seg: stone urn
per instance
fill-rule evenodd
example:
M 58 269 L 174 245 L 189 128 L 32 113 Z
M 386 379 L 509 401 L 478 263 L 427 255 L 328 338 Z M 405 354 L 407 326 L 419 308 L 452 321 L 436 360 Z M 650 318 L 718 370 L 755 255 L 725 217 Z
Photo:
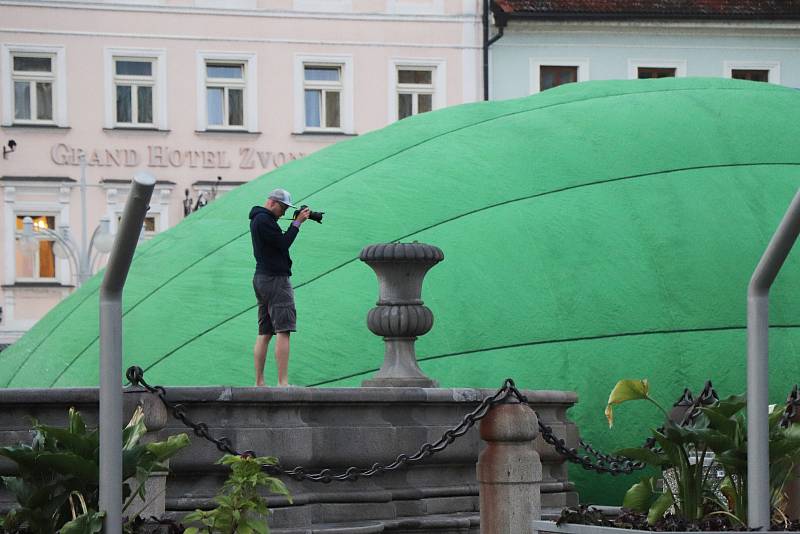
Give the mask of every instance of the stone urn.
M 379 299 L 376 307 L 368 311 L 367 324 L 371 332 L 384 338 L 385 350 L 383 365 L 373 378 L 362 382 L 362 386 L 372 387 L 380 386 L 438 387 L 438 383 L 423 374 L 417 363 L 414 345 L 417 337 L 429 332 L 433 325 L 433 315 L 430 309 L 423 305 L 421 294 L 423 279 L 428 270 L 445 258 L 440 248 L 431 245 L 414 242 L 369 245 L 362 249 L 359 257 L 375 271 L 379 281 Z

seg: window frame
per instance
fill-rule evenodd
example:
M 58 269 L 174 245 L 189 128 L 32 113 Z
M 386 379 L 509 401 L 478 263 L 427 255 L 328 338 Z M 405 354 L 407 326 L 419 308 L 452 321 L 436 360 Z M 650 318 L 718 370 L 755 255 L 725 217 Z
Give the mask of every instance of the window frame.
M 16 220 L 23 217 L 29 216 L 33 218 L 44 217 L 53 217 L 53 226 L 55 227 L 50 230 L 57 231 L 58 227 L 58 219 L 59 215 L 57 211 L 49 210 L 36 210 L 24 209 L 20 210 L 15 210 L 14 215 L 15 224 L 13 234 L 14 243 L 15 283 L 56 283 L 60 281 L 59 262 L 59 258 L 53 253 L 53 277 L 43 277 L 38 274 L 41 270 L 40 246 L 36 249 L 34 260 L 35 272 L 33 277 L 24 277 L 19 275 L 16 271 L 16 259 L 18 251 L 18 241 L 22 235 L 22 230 L 17 229 L 16 224 Z M 55 238 L 42 239 L 36 238 L 37 242 L 47 241 L 52 243 L 52 247 L 57 242 Z
M 50 46 L 4 44 L 0 46 L 0 75 L 3 106 L 1 126 L 41 126 L 68 127 L 66 76 L 66 52 L 64 46 Z M 52 84 L 52 119 L 35 119 L 36 101 L 35 91 L 31 96 L 31 119 L 16 119 L 15 112 L 14 82 L 21 79 L 48 81 Z M 42 73 L 36 73 L 14 74 L 13 57 L 51 57 L 51 71 L 49 75 Z
M 109 47 L 104 49 L 104 57 L 105 75 L 104 79 L 105 91 L 105 112 L 104 129 L 153 129 L 168 130 L 167 103 L 167 58 L 165 49 L 121 48 Z M 153 122 L 148 124 L 134 123 L 117 123 L 116 118 L 116 74 L 115 65 L 117 59 L 128 60 L 150 60 L 153 65 L 152 69 L 153 89 Z M 132 117 L 135 112 L 132 108 Z
M 421 58 L 393 58 L 389 60 L 388 73 L 388 124 L 399 120 L 398 104 L 400 84 L 398 74 L 400 70 L 432 70 L 432 111 L 446 107 L 446 61 L 442 59 Z
M 638 79 L 638 68 L 652 68 L 675 69 L 675 78 L 687 77 L 687 60 L 683 59 L 676 59 L 672 60 L 666 59 L 634 59 L 628 59 L 628 79 Z
M 733 70 L 764 70 L 768 71 L 768 79 L 767 83 L 776 84 L 781 84 L 780 69 L 781 65 L 780 61 L 751 61 L 727 60 L 723 62 L 723 69 L 724 77 L 732 79 Z
M 304 125 L 305 131 L 332 132 L 341 132 L 343 120 L 342 115 L 342 105 L 344 92 L 343 73 L 343 64 L 304 63 L 303 68 L 303 73 Z M 311 126 L 307 124 L 307 112 L 305 94 L 308 90 L 320 91 L 320 101 L 319 105 L 320 113 L 320 126 Z M 339 75 L 339 79 L 335 81 L 323 80 L 305 80 L 305 71 L 309 68 L 315 68 L 336 69 Z M 327 108 L 328 94 L 336 92 L 339 96 L 339 126 L 327 126 L 328 118 Z
M 590 80 L 590 62 L 588 58 L 567 58 L 549 57 L 545 58 L 531 57 L 529 60 L 530 73 L 529 84 L 529 94 L 540 93 L 540 67 L 545 66 L 552 66 L 577 67 L 577 83 Z
M 130 179 L 108 179 L 100 182 L 105 194 L 106 208 L 105 216 L 110 220 L 110 230 L 113 235 L 118 231 L 118 222 L 124 211 L 126 202 L 131 190 Z M 154 217 L 155 227 L 154 232 L 145 232 L 145 237 L 149 238 L 170 228 L 170 209 L 173 190 L 176 185 L 172 182 L 163 182 L 157 181 L 148 208 L 147 217 Z
M 353 119 L 353 60 L 351 55 L 299 55 L 295 56 L 294 81 L 294 133 L 299 134 L 307 133 L 336 134 L 354 134 Z M 338 84 L 340 88 L 340 124 L 338 128 L 321 126 L 317 127 L 306 126 L 305 91 L 309 86 L 305 79 L 305 70 L 306 66 L 335 67 L 340 68 L 340 80 Z M 330 82 L 311 81 L 310 84 L 312 89 L 324 85 L 334 87 Z M 324 118 L 321 118 L 321 124 L 324 124 Z
M 216 52 L 198 51 L 197 56 L 197 124 L 197 130 L 203 132 L 209 131 L 214 132 L 245 132 L 257 133 L 258 123 L 258 97 L 257 82 L 258 78 L 256 57 L 256 53 Z M 212 125 L 208 123 L 208 94 L 209 82 L 211 87 L 236 88 L 243 88 L 243 124 L 234 126 L 226 125 Z M 207 78 L 207 68 L 208 64 L 238 64 L 242 65 L 243 78 L 241 82 L 227 78 Z M 224 116 L 227 116 L 227 99 L 223 98 L 225 102 Z M 226 89 L 223 94 L 228 94 Z

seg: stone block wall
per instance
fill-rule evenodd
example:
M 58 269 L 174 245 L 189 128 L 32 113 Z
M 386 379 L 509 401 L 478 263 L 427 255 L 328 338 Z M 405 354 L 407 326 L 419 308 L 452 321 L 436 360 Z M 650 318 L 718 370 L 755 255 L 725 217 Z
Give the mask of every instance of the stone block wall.
M 304 466 L 309 473 L 328 468 L 340 473 L 350 466 L 365 467 L 392 462 L 399 453 L 414 454 L 424 442 L 436 442 L 448 428 L 453 428 L 493 390 L 432 388 L 266 388 L 179 387 L 167 389 L 169 400 L 183 405 L 192 420 L 206 422 L 212 435 L 230 437 L 234 449 L 278 457 L 283 467 Z M 476 427 L 441 452 L 411 467 L 352 482 L 318 482 L 286 480 L 294 500 L 291 506 L 284 498 L 270 497 L 272 531 L 278 534 L 366 532 L 426 533 L 478 532 L 479 503 L 475 467 L 482 444 Z M 98 389 L 88 389 L 0 390 L 0 445 L 29 440 L 30 416 L 51 424 L 64 425 L 68 408 L 75 405 L 92 425 L 96 424 Z M 167 515 L 178 517 L 197 508 L 210 508 L 212 499 L 226 477 L 228 469 L 214 464 L 222 455 L 213 444 L 191 435 L 192 445 L 172 459 L 166 485 L 165 506 Z M 543 466 L 542 504 L 545 515 L 578 501 L 562 458 L 538 437 L 536 444 Z M 573 446 L 577 443 L 577 428 L 566 418 L 566 410 L 578 400 L 574 393 L 557 391 L 523 391 L 542 421 Z M 171 416 L 159 437 L 190 431 Z M 11 474 L 14 466 L 0 459 L 0 474 Z M 9 496 L 0 490 L 0 511 L 9 508 Z

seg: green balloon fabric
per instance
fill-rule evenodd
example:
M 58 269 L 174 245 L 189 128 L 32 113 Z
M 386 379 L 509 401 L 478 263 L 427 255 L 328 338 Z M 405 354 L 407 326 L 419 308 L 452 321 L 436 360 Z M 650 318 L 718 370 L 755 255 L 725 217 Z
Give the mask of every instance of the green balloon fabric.
M 526 98 L 458 106 L 409 118 L 291 163 L 229 193 L 139 247 L 124 292 L 124 366 L 140 365 L 150 383 L 169 385 L 253 385 L 252 348 L 257 329 L 248 211 L 276 187 L 287 188 L 297 202 L 326 213 L 323 225 L 306 222 L 292 248 L 299 330 L 292 338 L 290 382 L 309 386 L 354 387 L 374 373 L 383 360 L 383 341 L 366 329 L 366 315 L 378 293 L 376 276 L 357 256 L 365 244 L 419 241 L 441 247 L 446 258 L 426 276 L 422 298 L 435 315 L 434 328 L 416 342 L 422 371 L 445 387 L 499 387 L 507 376 L 524 388 L 576 390 L 581 401 L 570 413 L 585 439 L 608 451 L 639 444 L 658 423 L 658 413 L 643 403 L 616 407 L 616 427 L 608 429 L 603 413 L 608 394 L 619 378 L 649 378 L 654 397 L 669 405 L 687 387 L 697 392 L 709 378 L 722 396 L 744 392 L 746 352 L 746 294 L 749 278 L 800 183 L 800 92 L 780 86 L 735 80 L 682 78 L 570 84 Z M 100 273 L 57 306 L 19 341 L 0 354 L 0 387 L 72 387 L 98 384 L 98 304 Z M 789 257 L 771 293 L 770 402 L 783 402 L 792 384 L 799 381 L 800 305 L 794 297 L 800 278 L 798 253 Z M 584 501 L 619 503 L 620 494 L 633 480 L 604 478 L 574 471 Z M 268 365 L 267 382 L 276 383 L 274 364 Z

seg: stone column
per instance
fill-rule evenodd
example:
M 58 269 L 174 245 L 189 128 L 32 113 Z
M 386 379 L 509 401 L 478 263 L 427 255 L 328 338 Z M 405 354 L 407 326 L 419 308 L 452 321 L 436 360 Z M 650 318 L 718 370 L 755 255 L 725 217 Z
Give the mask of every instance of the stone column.
M 159 397 L 139 387 L 129 387 L 124 389 L 124 425 L 129 421 L 137 406 L 142 406 L 144 417 L 143 421 L 148 432 L 140 441 L 144 443 L 159 441 L 159 431 L 165 427 L 168 420 L 168 412 Z M 168 473 L 152 473 L 145 484 L 145 490 L 147 506 L 138 496 L 126 511 L 124 515 L 130 515 L 140 511 L 141 516 L 147 518 L 153 516 L 160 518 L 165 514 L 166 500 L 166 481 Z M 169 461 L 165 465 L 168 467 Z
M 417 363 L 414 345 L 417 337 L 431 330 L 433 323 L 433 315 L 430 309 L 423 305 L 421 294 L 423 279 L 428 270 L 444 258 L 442 251 L 434 246 L 415 242 L 411 243 L 377 244 L 364 247 L 359 257 L 374 270 L 379 280 L 379 299 L 376 307 L 369 311 L 367 319 L 368 328 L 374 333 L 384 337 L 385 352 L 383 365 L 373 378 L 362 382 L 363 386 L 392 386 L 437 387 L 438 383 L 423 374 Z
M 480 534 L 530 534 L 534 533 L 531 521 L 540 519 L 541 513 L 540 485 L 542 480 L 542 467 L 539 456 L 534 447 L 534 440 L 538 433 L 538 420 L 534 411 L 525 404 L 514 403 L 498 405 L 492 408 L 480 423 L 480 436 L 488 444 L 479 457 L 477 468 L 477 478 L 480 486 Z

